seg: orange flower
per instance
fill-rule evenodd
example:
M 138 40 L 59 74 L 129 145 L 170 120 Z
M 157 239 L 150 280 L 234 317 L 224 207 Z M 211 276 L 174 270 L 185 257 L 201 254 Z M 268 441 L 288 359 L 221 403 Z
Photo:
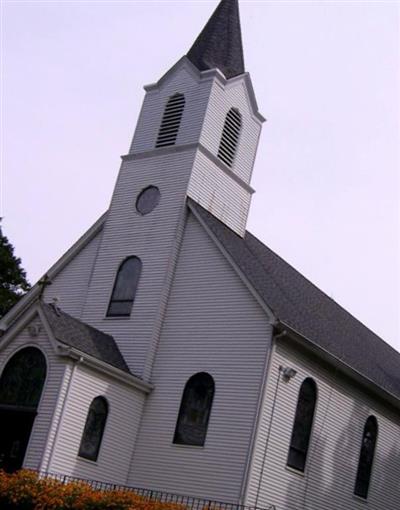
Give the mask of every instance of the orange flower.
M 11 475 L 0 470 L 0 509 L 15 510 L 186 510 L 184 506 L 170 503 L 164 503 L 147 499 L 127 490 L 108 490 L 102 491 L 93 489 L 89 484 L 82 482 L 63 483 L 52 478 L 40 478 L 35 472 L 27 470 L 21 470 Z

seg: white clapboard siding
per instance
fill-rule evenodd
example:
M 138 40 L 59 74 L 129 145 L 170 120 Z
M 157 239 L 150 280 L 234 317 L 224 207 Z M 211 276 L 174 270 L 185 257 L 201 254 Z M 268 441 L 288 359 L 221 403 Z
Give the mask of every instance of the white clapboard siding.
M 209 78 L 201 80 L 193 71 L 189 70 L 192 66 L 188 61 L 182 60 L 160 84 L 158 88 L 153 88 L 146 94 L 131 147 L 130 153 L 153 150 L 155 146 L 165 107 L 169 98 L 176 93 L 182 93 L 185 97 L 185 106 L 177 138 L 176 145 L 180 145 L 198 142 L 209 98 L 212 82 Z
M 87 479 L 104 481 L 112 483 L 125 484 L 140 420 L 144 398 L 144 393 L 131 387 L 110 379 L 87 368 L 78 366 L 74 373 L 65 404 L 62 419 L 50 465 L 48 470 L 53 473 L 61 473 Z M 108 400 L 109 410 L 98 458 L 95 462 L 78 457 L 80 443 L 90 403 L 96 396 L 103 396 Z
M 242 120 L 241 130 L 234 160 L 231 169 L 235 173 L 245 182 L 249 185 L 251 177 L 261 129 L 261 121 L 254 116 L 252 107 L 249 98 L 245 77 L 223 86 L 218 78 L 214 80 L 200 141 L 211 153 L 217 156 L 224 126 L 226 116 L 232 107 L 237 108 L 241 114 Z
M 265 358 L 271 335 L 271 328 L 263 311 L 200 224 L 189 215 L 153 372 L 154 389 L 147 401 L 138 441 L 134 454 L 129 481 L 131 485 L 148 487 L 225 501 L 238 501 L 255 417 Z M 201 371 L 209 372 L 215 380 L 215 393 L 206 440 L 204 447 L 177 446 L 172 443 L 183 388 L 190 376 Z
M 245 234 L 247 220 L 251 197 L 250 192 L 237 182 L 218 165 L 213 162 L 202 152 L 198 151 L 190 180 L 187 195 L 211 213 L 230 228 L 241 236 Z
M 297 509 L 318 510 L 335 510 L 339 509 L 354 510 L 368 509 L 379 510 L 398 510 L 400 497 L 400 441 L 399 432 L 400 416 L 380 401 L 376 400 L 338 372 L 282 341 L 274 353 L 269 373 L 267 389 L 257 436 L 257 440 L 247 492 L 246 504 L 264 507 L 267 503 L 275 505 L 277 510 Z M 318 394 L 315 418 L 307 460 L 306 471 L 304 475 L 287 468 L 286 463 L 299 390 L 305 377 L 312 377 L 317 384 Z M 365 421 L 371 414 L 377 418 L 379 430 L 369 493 L 367 501 L 353 495 L 360 447 Z M 270 424 L 274 396 L 280 365 L 295 368 L 297 375 L 289 382 L 280 381 L 273 418 Z M 266 452 L 265 447 L 270 425 L 270 435 Z
M 47 364 L 47 372 L 46 379 L 33 427 L 24 461 L 24 467 L 34 469 L 40 469 L 42 464 L 43 456 L 47 443 L 53 419 L 53 414 L 57 404 L 62 385 L 65 368 L 65 363 L 58 357 L 55 354 L 53 346 L 48 338 L 40 319 L 36 317 L 29 323 L 40 328 L 40 334 L 36 337 L 32 338 L 28 331 L 27 326 L 16 335 L 4 348 L 0 350 L 0 374 L 11 356 L 23 347 L 32 346 L 37 347 L 42 351 L 46 358 Z
M 51 302 L 53 298 L 57 298 L 57 304 L 64 311 L 77 318 L 81 317 L 83 308 L 85 301 L 90 279 L 97 254 L 102 232 L 100 232 L 81 250 L 75 256 L 60 272 L 53 280 L 51 285 L 45 288 L 44 299 L 47 302 Z
M 195 148 L 180 153 L 170 152 L 145 158 L 124 161 L 118 179 L 109 211 L 89 288 L 88 295 L 83 315 L 83 320 L 101 330 L 114 336 L 125 359 L 133 373 L 142 376 L 147 353 L 157 329 L 157 322 L 163 302 L 168 270 L 170 266 L 170 258 L 174 252 L 175 243 L 178 227 L 184 213 L 187 184 L 195 155 Z M 130 317 L 106 317 L 107 310 L 116 274 L 120 264 L 127 256 L 138 256 L 142 262 L 142 271 L 135 299 Z M 141 190 L 150 185 L 158 186 L 162 196 L 157 207 L 149 214 L 143 216 L 136 211 L 135 205 L 136 199 Z

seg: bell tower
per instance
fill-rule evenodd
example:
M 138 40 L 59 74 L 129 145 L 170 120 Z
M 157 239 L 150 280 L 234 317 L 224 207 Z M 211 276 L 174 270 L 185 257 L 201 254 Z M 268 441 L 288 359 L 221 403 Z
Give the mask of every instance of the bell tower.
M 208 210 L 240 235 L 244 235 L 252 192 L 250 181 L 261 128 L 264 118 L 259 112 L 249 74 L 245 72 L 238 0 L 222 0 L 187 54 L 156 83 L 145 87 L 146 93 L 142 110 L 129 154 L 146 151 L 161 154 L 163 147 L 168 151 L 185 151 L 195 148 L 196 152 L 187 189 L 187 195 Z M 163 128 L 165 140 L 172 143 L 158 144 L 160 136 L 162 142 Z M 174 98 L 177 94 L 182 99 L 174 106 Z M 174 136 L 173 140 L 167 137 L 170 133 Z
M 244 235 L 252 191 L 250 180 L 263 118 L 258 111 L 249 75 L 244 70 L 238 4 L 237 0 L 222 0 L 186 56 L 182 57 L 158 82 L 145 87 L 146 93 L 129 153 L 122 157 L 121 167 L 112 198 L 88 292 L 82 319 L 114 336 L 132 372 L 147 379 L 151 371 L 152 361 L 161 329 L 169 292 L 184 230 L 186 214 L 186 198 L 189 197 L 209 211 L 239 235 Z M 124 297 L 123 283 L 117 283 L 116 272 L 140 266 L 140 278 L 136 273 L 135 296 Z

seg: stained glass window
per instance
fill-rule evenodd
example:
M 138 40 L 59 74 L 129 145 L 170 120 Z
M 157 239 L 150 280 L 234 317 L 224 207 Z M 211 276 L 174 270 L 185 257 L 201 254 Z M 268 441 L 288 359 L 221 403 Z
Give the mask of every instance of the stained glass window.
M 177 444 L 182 444 L 199 446 L 203 446 L 205 441 L 210 413 L 214 395 L 215 387 L 213 378 L 207 373 L 202 372 L 194 375 L 187 381 L 184 389 L 173 442 Z
M 290 444 L 287 465 L 300 471 L 304 471 L 310 439 L 314 416 L 317 394 L 316 384 L 311 378 L 307 378 L 303 382 L 300 389 L 298 399 L 295 417 Z
M 105 427 L 108 411 L 108 405 L 106 399 L 100 396 L 94 399 L 90 405 L 80 446 L 79 452 L 79 456 L 93 461 L 97 460 Z
M 128 257 L 120 266 L 115 281 L 113 290 L 108 309 L 107 316 L 129 316 L 131 312 L 132 307 L 135 297 L 141 272 L 142 264 L 140 259 L 136 257 Z
M 377 437 L 378 427 L 377 421 L 374 416 L 370 416 L 367 420 L 364 428 L 361 447 L 354 493 L 356 495 L 366 499 L 368 495 L 369 486 L 370 482 L 372 467 L 374 456 Z
M 0 405 L 8 405 L 36 409 L 39 403 L 46 376 L 46 361 L 42 352 L 38 349 L 34 347 L 27 347 L 14 354 L 5 367 L 1 376 L 0 383 Z

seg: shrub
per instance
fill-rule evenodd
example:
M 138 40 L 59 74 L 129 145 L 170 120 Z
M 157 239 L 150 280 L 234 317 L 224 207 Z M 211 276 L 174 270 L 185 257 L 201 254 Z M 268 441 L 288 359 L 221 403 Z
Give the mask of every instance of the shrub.
M 175 504 L 150 501 L 131 492 L 119 490 L 99 491 L 92 488 L 84 482 L 73 482 L 65 484 L 59 481 L 51 479 L 42 479 L 34 472 L 27 470 L 22 470 L 10 475 L 0 470 L 0 510 L 7 510 L 185 510 L 183 506 Z

